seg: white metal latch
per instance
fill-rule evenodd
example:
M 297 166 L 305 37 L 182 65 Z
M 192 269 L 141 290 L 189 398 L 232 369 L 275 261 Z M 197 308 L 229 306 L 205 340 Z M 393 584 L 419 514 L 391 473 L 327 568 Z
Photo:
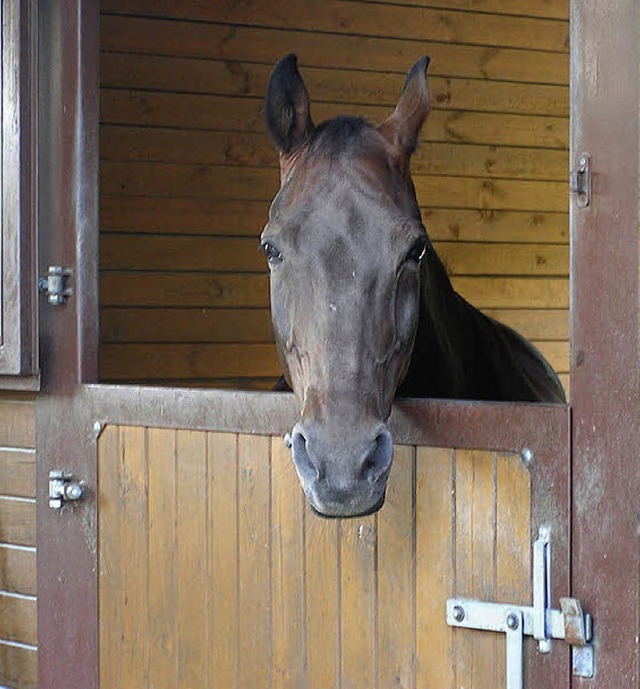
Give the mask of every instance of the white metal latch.
M 53 509 L 60 509 L 65 502 L 76 502 L 84 497 L 85 490 L 83 482 L 74 481 L 72 475 L 59 470 L 52 470 L 49 474 L 49 506 Z
M 47 276 L 39 278 L 38 283 L 38 287 L 39 291 L 45 294 L 50 304 L 55 305 L 61 305 L 72 295 L 73 291 L 67 284 L 68 279 L 71 275 L 72 271 L 61 266 L 49 266 Z
M 507 689 L 523 689 L 523 639 L 525 635 L 533 636 L 538 642 L 540 652 L 549 653 L 551 649 L 551 639 L 563 639 L 572 646 L 574 676 L 593 677 L 593 650 L 590 644 L 592 633 L 591 616 L 583 613 L 580 603 L 576 598 L 560 598 L 561 610 L 552 609 L 550 601 L 551 591 L 551 547 L 548 527 L 540 527 L 538 539 L 533 544 L 533 606 L 503 604 L 459 598 L 447 599 L 446 610 L 447 625 L 480 630 L 503 632 L 506 636 L 506 667 Z
M 570 190 L 576 194 L 576 203 L 579 208 L 584 208 L 590 205 L 592 192 L 591 158 L 589 153 L 584 152 L 579 156 L 577 168 L 571 172 L 570 179 Z

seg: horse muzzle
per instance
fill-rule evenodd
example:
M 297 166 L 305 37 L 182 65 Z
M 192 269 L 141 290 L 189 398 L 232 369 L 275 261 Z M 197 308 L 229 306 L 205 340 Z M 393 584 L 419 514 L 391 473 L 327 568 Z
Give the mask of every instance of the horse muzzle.
M 291 435 L 293 460 L 304 491 L 313 509 L 321 515 L 329 517 L 354 517 L 375 512 L 382 507 L 393 457 L 393 444 L 391 435 L 385 425 L 379 422 L 368 424 L 363 428 L 338 429 L 333 425 L 322 422 L 310 422 L 303 420 L 294 427 Z

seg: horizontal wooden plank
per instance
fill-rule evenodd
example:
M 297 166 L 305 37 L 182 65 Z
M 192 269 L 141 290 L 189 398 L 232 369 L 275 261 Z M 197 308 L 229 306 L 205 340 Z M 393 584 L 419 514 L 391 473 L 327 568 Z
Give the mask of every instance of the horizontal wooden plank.
M 269 305 L 269 288 L 267 275 L 243 275 L 184 273 L 179 274 L 132 272 L 103 272 L 100 281 L 100 306 L 169 306 L 192 307 L 244 307 L 263 308 Z
M 229 0 L 205 4 L 197 0 L 166 0 L 162 3 L 152 0 L 104 0 L 101 6 L 102 12 L 114 12 L 171 18 L 312 31 L 322 31 L 345 34 L 402 38 L 406 40 L 424 40 L 426 26 L 430 40 L 434 41 L 564 52 L 568 49 L 568 23 L 564 21 L 469 12 L 457 12 L 413 6 L 353 3 L 336 0 L 308 0 L 303 3 L 265 3 L 255 0 L 239 3 Z
M 492 242 L 569 244 L 569 221 L 567 213 L 553 213 L 486 210 L 448 209 L 422 209 L 423 219 L 428 233 L 432 240 L 449 240 L 491 243 Z
M 550 308 L 569 309 L 569 280 L 561 278 L 543 278 L 487 277 L 453 277 L 452 282 L 455 289 L 467 300 L 479 309 L 500 308 Z
M 101 123 L 180 128 L 191 130 L 207 129 L 222 131 L 264 132 L 263 99 L 242 97 L 230 98 L 221 96 L 197 94 L 183 94 L 103 88 L 100 92 L 100 111 Z M 561 117 L 436 110 L 431 113 L 423 130 L 422 140 L 433 141 L 545 148 L 568 149 L 568 118 Z M 317 103 L 312 110 L 318 122 L 342 115 L 355 115 L 365 117 L 373 122 L 381 122 L 391 114 L 391 108 L 382 106 Z
M 273 331 L 269 309 L 165 309 L 161 308 L 139 309 L 103 308 L 100 313 L 100 341 L 104 344 L 118 342 L 219 342 L 269 342 L 273 340 Z
M 35 405 L 33 401 L 24 402 L 22 401 L 0 401 L 0 445 L 5 446 L 14 447 L 35 448 Z
M 487 244 L 475 243 L 441 242 L 434 245 L 446 268 L 449 275 L 510 275 L 569 276 L 569 246 L 523 244 Z
M 36 550 L 27 550 L 0 545 L 0 590 L 29 595 L 36 595 L 37 588 L 36 565 Z
M 109 195 L 102 192 L 100 199 L 100 224 L 102 230 L 127 231 L 157 233 L 186 233 L 258 236 L 268 219 L 269 201 L 219 201 L 203 198 L 174 198 Z
M 191 234 L 257 236 L 267 220 L 269 202 L 215 201 L 202 198 L 165 198 L 157 197 L 102 195 L 100 207 L 101 228 L 105 231 Z M 568 214 L 558 213 L 455 209 L 423 209 L 423 218 L 430 237 L 435 240 L 559 243 L 568 243 Z
M 234 26 L 138 17 L 105 15 L 101 17 L 101 48 L 106 51 L 264 63 L 272 67 L 286 52 L 296 52 L 303 69 L 313 67 L 342 69 L 347 65 L 353 69 L 403 74 L 425 53 L 431 56 L 430 75 L 568 85 L 569 63 L 568 54 L 435 42 L 431 35 L 421 35 L 419 42 L 370 36 L 249 27 L 242 24 Z
M 2 479 L 0 482 L 0 494 L 14 496 L 31 497 L 35 497 L 35 451 L 0 450 L 0 476 Z
M 274 146 L 267 134 L 234 132 L 184 131 L 174 129 L 134 127 L 123 125 L 103 125 L 100 130 L 101 160 L 173 163 L 203 165 L 227 165 L 277 168 L 278 162 Z M 464 176 L 567 181 L 568 153 L 562 150 L 489 146 L 449 143 L 423 142 L 412 157 L 411 167 L 414 174 L 459 175 Z
M 271 71 L 271 66 L 250 63 L 103 52 L 101 56 L 100 82 L 103 87 L 114 88 L 155 90 L 179 93 L 194 93 L 264 98 Z M 568 87 L 559 85 L 533 84 L 431 76 L 429 82 L 432 109 L 512 113 L 569 117 Z M 303 70 L 304 80 L 314 105 L 320 102 L 396 106 L 405 76 L 386 72 L 365 72 L 344 68 L 340 70 L 309 67 Z
M 535 3 L 530 0 L 363 0 L 369 2 L 379 2 L 383 4 L 397 3 L 407 5 L 449 9 L 466 10 L 502 14 L 529 16 L 569 20 L 569 0 L 539 0 Z
M 279 176 L 271 169 L 222 166 L 203 166 L 103 161 L 100 166 L 101 182 L 105 193 L 112 194 L 163 196 L 200 196 L 217 199 L 268 201 L 272 199 L 279 188 Z M 433 175 L 435 176 L 415 176 L 413 180 L 420 203 L 431 207 L 543 211 L 562 212 L 568 210 L 568 187 L 566 183 L 523 180 L 502 180 Z
M 141 270 L 170 271 L 261 272 L 266 271 L 266 262 L 262 253 L 258 251 L 258 239 L 239 239 L 233 238 L 138 235 L 130 234 L 102 234 L 100 243 L 101 267 L 113 270 Z M 435 247 L 450 275 L 545 275 L 566 276 L 569 271 L 569 248 L 563 245 L 443 242 L 434 242 Z
M 102 234 L 100 240 L 100 264 L 102 268 L 120 270 L 197 271 L 202 270 L 216 272 L 266 272 L 267 263 L 263 253 L 259 248 L 259 238 L 246 239 L 207 237 L 163 236 L 124 234 Z
M 0 543 L 5 543 L 30 546 L 35 546 L 36 542 L 36 513 L 35 502 L 18 501 L 0 497 Z
M 20 642 L 33 645 L 37 644 L 36 619 L 36 600 L 29 598 L 24 598 L 0 593 L 0 639 Z
M 171 344 L 145 344 L 104 345 L 100 349 L 100 365 L 101 377 L 111 380 L 157 377 L 161 376 L 166 379 L 174 378 L 262 377 L 278 376 L 280 372 L 274 345 L 268 344 L 245 344 L 241 345 L 217 344 L 197 344 L 193 345 Z
M 280 376 L 272 376 L 268 378 L 241 377 L 225 378 L 152 378 L 134 377 L 126 379 L 111 380 L 101 375 L 100 380 L 104 382 L 113 382 L 119 384 L 127 384 L 166 387 L 164 386 L 205 389 L 224 389 L 248 391 L 273 391 L 274 387 Z
M 0 643 L 0 685 L 6 686 L 16 689 L 37 689 L 37 651 L 33 649 L 7 645 Z
M 569 309 L 484 309 L 485 314 L 513 328 L 525 337 L 539 341 L 546 340 L 569 340 Z

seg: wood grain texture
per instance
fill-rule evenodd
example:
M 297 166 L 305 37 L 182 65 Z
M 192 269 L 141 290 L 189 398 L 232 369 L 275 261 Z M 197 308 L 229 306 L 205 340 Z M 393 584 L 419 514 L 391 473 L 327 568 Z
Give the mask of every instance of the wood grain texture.
M 243 60 L 271 65 L 287 50 L 297 53 L 304 66 L 343 68 L 347 66 L 364 71 L 393 72 L 404 75 L 410 65 L 425 53 L 433 58 L 430 70 L 434 75 L 516 82 L 546 83 L 568 85 L 569 67 L 566 54 L 552 52 L 468 45 L 457 42 L 434 42 L 427 31 L 418 44 L 403 39 L 381 38 L 362 33 L 338 34 L 331 32 L 301 32 L 284 28 L 254 27 L 224 22 L 217 24 L 184 21 L 168 22 L 160 18 L 108 15 L 101 17 L 101 49 L 108 51 L 236 61 Z M 524 0 L 533 10 L 541 4 Z M 568 13 L 568 1 L 561 1 Z
M 35 596 L 37 591 L 36 570 L 36 555 L 35 548 L 17 548 L 6 545 L 0 545 L 0 590 L 9 592 Z
M 5 450 L 1 449 L 0 454 L 0 494 L 20 497 L 35 498 L 35 451 L 20 449 Z
M 268 308 L 268 286 L 263 258 L 254 249 L 278 184 L 277 159 L 263 122 L 263 97 L 272 65 L 285 52 L 296 52 L 312 99 L 315 122 L 343 114 L 362 115 L 377 123 L 391 114 L 408 67 L 423 53 L 429 53 L 432 108 L 411 166 L 426 227 L 465 298 L 483 309 L 519 311 L 532 317 L 514 319 L 532 341 L 568 342 L 568 322 L 552 336 L 535 311 L 552 309 L 566 312 L 568 300 L 568 20 L 568 1 L 481 0 L 387 2 L 311 1 L 286 9 L 275 4 L 222 2 L 210 7 L 198 2 L 111 0 L 101 7 L 101 286 L 103 379 L 205 386 L 237 380 L 240 387 L 253 388 L 278 375 L 273 355 L 252 356 L 246 348 L 234 356 L 218 355 L 217 344 L 239 342 L 248 345 L 270 342 L 268 319 L 228 320 L 225 310 Z M 569 369 L 560 344 L 552 346 L 552 363 L 562 374 Z M 160 345 L 140 357 L 130 343 Z
M 494 637 L 446 626 L 444 601 L 454 593 L 528 604 L 530 596 L 530 475 L 517 456 L 480 451 L 398 447 L 385 506 L 377 515 L 347 520 L 326 520 L 312 513 L 305 501 L 289 453 L 280 438 L 152 429 L 107 427 L 99 440 L 100 488 L 100 645 L 102 682 L 121 687 L 126 666 L 127 686 L 174 688 L 196 686 L 225 687 L 376 687 L 455 686 L 495 687 L 504 660 Z M 6 632 L 32 639 L 31 623 L 23 620 Z
M 32 597 L 25 597 L 8 594 L 0 593 L 0 639 L 32 645 L 37 644 L 36 613 L 36 600 Z
M 35 500 L 21 499 L 17 500 L 0 496 L 0 543 L 5 543 L 28 546 L 36 546 L 36 517 Z
M 107 0 L 101 7 L 102 11 L 238 24 L 335 32 L 343 34 L 362 33 L 368 35 L 423 40 L 423 26 L 428 26 L 432 41 L 526 48 L 551 51 L 566 52 L 568 45 L 568 24 L 562 21 L 467 12 L 458 13 L 424 7 L 390 6 L 345 2 L 341 0 L 311 1 L 289 7 L 268 5 L 258 2 L 246 2 L 239 6 L 232 2 L 219 2 L 211 5 L 192 0 L 175 0 L 159 5 L 151 0 Z
M 16 647 L 3 644 L 0 641 L 0 684 L 19 689 L 37 689 L 37 651 L 30 648 Z
M 4 446 L 35 449 L 35 403 L 31 401 L 13 401 L 1 400 L 0 405 L 0 445 Z

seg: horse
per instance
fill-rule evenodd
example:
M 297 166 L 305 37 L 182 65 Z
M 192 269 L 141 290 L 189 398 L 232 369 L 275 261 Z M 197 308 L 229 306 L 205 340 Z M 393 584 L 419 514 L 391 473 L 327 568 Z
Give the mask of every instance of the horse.
M 281 186 L 272 203 L 260 243 L 269 265 L 271 310 L 275 341 L 286 386 L 294 392 L 302 411 L 289 437 L 296 471 L 311 507 L 325 517 L 352 517 L 373 513 L 382 506 L 393 457 L 393 441 L 386 424 L 395 396 L 483 400 L 565 402 L 564 390 L 555 372 L 533 345 L 513 330 L 481 313 L 456 293 L 425 231 L 410 172 L 410 159 L 430 107 L 426 55 L 410 69 L 394 112 L 378 126 L 357 117 L 341 116 L 316 126 L 311 118 L 309 94 L 298 70 L 296 55 L 289 54 L 278 62 L 270 77 L 264 110 L 266 123 L 279 155 Z

